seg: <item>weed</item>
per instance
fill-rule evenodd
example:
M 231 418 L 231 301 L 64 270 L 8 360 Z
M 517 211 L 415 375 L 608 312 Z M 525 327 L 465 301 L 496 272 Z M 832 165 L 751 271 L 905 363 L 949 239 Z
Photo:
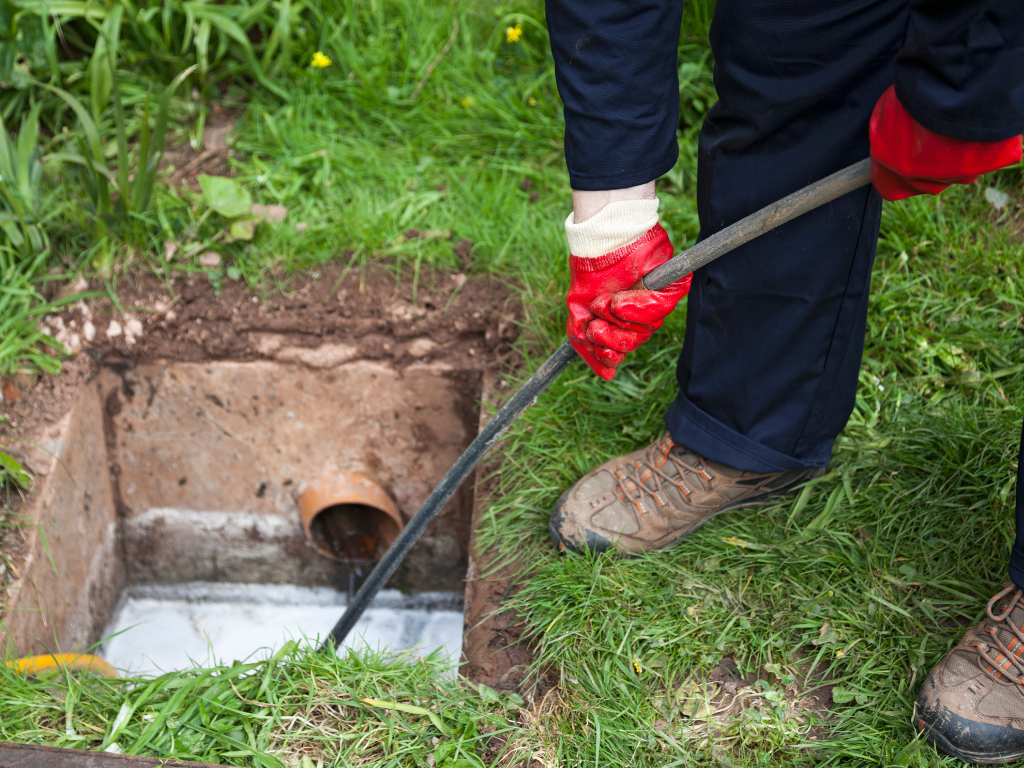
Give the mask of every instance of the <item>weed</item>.
M 31 483 L 31 476 L 17 460 L 9 454 L 0 449 L 0 488 L 6 491 L 11 486 L 25 490 L 28 489 Z

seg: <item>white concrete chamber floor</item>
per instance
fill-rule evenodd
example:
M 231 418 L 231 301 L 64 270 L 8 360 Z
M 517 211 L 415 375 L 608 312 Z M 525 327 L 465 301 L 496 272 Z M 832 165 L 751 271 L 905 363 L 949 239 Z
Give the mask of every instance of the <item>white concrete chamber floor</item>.
M 154 674 L 187 668 L 196 664 L 265 659 L 289 640 L 314 642 L 325 637 L 346 608 L 347 595 L 328 588 L 195 582 L 188 584 L 127 588 L 106 633 L 100 654 L 120 670 L 134 674 Z M 425 593 L 409 597 L 391 589 L 378 594 L 342 647 L 397 651 L 409 650 L 422 657 L 440 647 L 454 665 L 461 654 L 463 622 L 461 593 Z

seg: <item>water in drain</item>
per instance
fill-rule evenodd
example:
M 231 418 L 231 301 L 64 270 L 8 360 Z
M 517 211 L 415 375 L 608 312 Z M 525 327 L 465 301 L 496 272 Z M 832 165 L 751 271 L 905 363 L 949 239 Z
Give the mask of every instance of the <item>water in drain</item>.
M 128 588 L 106 632 L 101 654 L 119 669 L 142 675 L 190 667 L 193 663 L 206 664 L 267 657 L 288 640 L 308 638 L 311 644 L 326 635 L 346 605 L 345 595 L 329 588 L 200 582 L 187 584 Z M 380 593 L 346 645 L 351 648 L 396 651 L 412 650 L 414 655 L 424 656 L 438 649 L 455 665 L 462 649 L 462 595 L 457 593 L 426 593 L 410 596 L 391 590 Z

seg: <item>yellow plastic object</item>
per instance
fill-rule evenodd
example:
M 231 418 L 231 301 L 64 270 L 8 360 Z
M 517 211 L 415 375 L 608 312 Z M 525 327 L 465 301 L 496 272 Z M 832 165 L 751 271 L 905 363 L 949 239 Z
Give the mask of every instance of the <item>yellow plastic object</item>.
M 89 654 L 47 654 L 28 657 L 7 661 L 8 667 L 16 669 L 20 672 L 30 675 L 60 669 L 79 670 L 110 678 L 117 678 L 118 674 L 114 667 L 108 662 L 100 657 Z

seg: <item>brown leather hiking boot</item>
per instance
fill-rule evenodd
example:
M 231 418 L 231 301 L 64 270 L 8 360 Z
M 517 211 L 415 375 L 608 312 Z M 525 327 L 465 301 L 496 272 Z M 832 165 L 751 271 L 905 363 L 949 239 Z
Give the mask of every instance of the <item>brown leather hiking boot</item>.
M 1011 582 L 988 602 L 986 621 L 968 631 L 925 680 L 915 707 L 914 722 L 917 729 L 944 752 L 971 763 L 984 764 L 1003 764 L 1024 756 L 1024 607 L 1024 592 Z
M 560 548 L 578 552 L 584 549 L 603 551 L 612 547 L 631 554 L 668 548 L 712 518 L 724 511 L 761 504 L 771 496 L 790 492 L 799 484 L 823 473 L 824 469 L 810 469 L 762 474 L 738 470 L 707 460 L 676 443 L 667 435 L 647 448 L 610 460 L 588 473 L 564 493 L 553 509 L 549 528 L 552 539 Z

